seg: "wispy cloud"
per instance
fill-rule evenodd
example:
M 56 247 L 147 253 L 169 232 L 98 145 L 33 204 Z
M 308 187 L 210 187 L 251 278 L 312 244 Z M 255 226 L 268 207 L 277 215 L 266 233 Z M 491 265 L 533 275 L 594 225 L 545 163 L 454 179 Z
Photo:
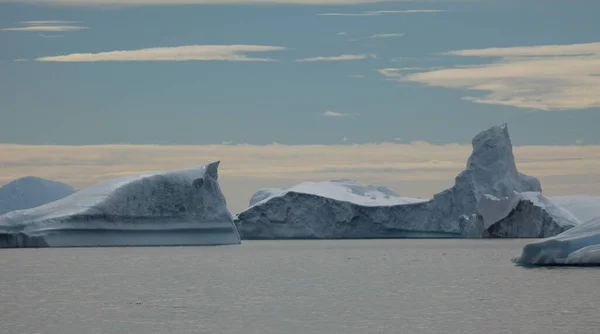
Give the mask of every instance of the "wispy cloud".
M 565 45 L 551 45 L 465 50 L 446 52 L 445 55 L 479 57 L 496 57 L 497 59 L 487 64 L 468 66 L 401 75 L 396 71 L 384 69 L 378 72 L 390 79 L 424 83 L 429 85 L 488 92 L 484 97 L 464 97 L 464 99 L 475 103 L 494 104 L 541 110 L 570 110 L 600 107 L 600 42 Z
M 370 58 L 376 58 L 376 54 L 343 54 L 345 55 L 333 56 L 323 56 L 304 58 L 295 60 L 298 62 L 306 62 L 327 61 L 343 61 L 362 60 Z
M 286 50 L 286 48 L 277 46 L 245 45 L 188 45 L 190 46 L 168 47 L 160 47 L 134 50 L 105 52 L 97 53 L 76 53 L 72 54 L 37 58 L 36 61 L 47 62 L 88 62 L 111 61 L 189 61 L 193 60 L 200 61 L 259 61 L 263 62 L 276 61 L 275 59 L 250 57 L 245 53 L 277 51 Z
M 347 32 L 339 32 L 335 34 L 339 36 L 344 36 L 348 34 Z
M 431 70 L 435 70 L 440 68 L 438 67 L 404 67 L 400 68 L 385 68 L 377 69 L 377 72 L 384 76 L 389 80 L 398 80 L 407 75 L 406 72 L 424 71 Z
M 390 38 L 405 36 L 404 35 L 403 33 L 383 33 L 381 34 L 375 34 L 368 37 L 371 39 Z
M 316 14 L 319 16 L 346 16 L 351 17 L 372 16 L 379 16 L 387 14 L 400 14 L 423 13 L 434 13 L 447 12 L 447 10 L 441 10 L 433 9 L 435 10 L 421 9 L 415 10 L 388 10 L 370 11 L 366 11 L 358 13 L 344 13 L 340 12 L 324 13 Z
M 27 62 L 28 60 L 29 59 L 20 58 L 18 59 L 14 59 L 14 62 Z
M 344 113 L 331 110 L 326 110 L 322 115 L 322 116 L 327 117 L 342 117 L 357 116 L 360 114 L 356 113 Z
M 363 78 L 366 76 L 359 74 L 352 74 L 347 76 L 350 78 Z
M 39 25 L 37 26 L 14 27 L 8 28 L 4 28 L 0 29 L 0 31 L 14 31 L 35 32 L 57 32 L 72 31 L 83 30 L 88 29 L 88 27 L 80 26 L 55 25 Z
M 234 210 L 243 209 L 254 190 L 265 187 L 287 187 L 299 182 L 309 180 L 323 180 L 343 177 L 357 179 L 366 183 L 385 185 L 400 190 L 402 195 L 428 197 L 452 184 L 455 176 L 462 170 L 472 149 L 470 145 L 434 145 L 422 142 L 407 143 L 349 144 L 338 145 L 306 145 L 298 146 L 276 145 L 133 145 L 69 146 L 42 145 L 38 146 L 0 144 L 0 185 L 22 176 L 32 175 L 70 183 L 77 187 L 82 187 L 111 178 L 153 171 L 192 166 L 221 159 L 220 180 L 229 203 Z M 519 170 L 541 178 L 545 194 L 550 195 L 583 194 L 600 194 L 600 146 L 533 146 L 515 147 L 515 156 Z

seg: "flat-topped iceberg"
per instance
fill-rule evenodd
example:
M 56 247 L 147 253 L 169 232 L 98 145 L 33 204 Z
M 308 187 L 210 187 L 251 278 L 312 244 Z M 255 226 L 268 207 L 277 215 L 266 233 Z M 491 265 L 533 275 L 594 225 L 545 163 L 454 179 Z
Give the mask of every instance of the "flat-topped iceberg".
M 525 246 L 520 256 L 513 259 L 513 262 L 525 265 L 600 265 L 600 197 L 586 196 L 562 196 L 551 198 L 551 201 L 558 204 L 563 204 L 565 209 L 572 213 L 576 217 L 580 219 L 588 219 L 580 224 L 562 233 L 552 237 L 536 241 Z
M 49 203 L 65 197 L 75 192 L 71 186 L 64 183 L 53 181 L 31 176 L 27 176 L 13 181 L 1 187 L 0 188 L 0 215 L 11 211 L 27 209 L 35 207 Z
M 10 212 L 0 217 L 0 247 L 57 247 L 102 246 L 199 245 L 240 244 L 240 238 L 226 205 L 226 201 L 218 183 L 218 161 L 204 166 L 125 177 L 111 180 L 88 187 L 60 200 L 31 209 Z
M 486 194 L 499 198 L 509 197 L 522 192 L 541 192 L 540 182 L 535 178 L 519 173 L 516 168 L 507 126 L 503 124 L 481 132 L 472 140 L 473 152 L 468 160 L 466 169 L 457 176 L 453 187 L 435 195 L 431 200 L 404 198 L 379 190 L 381 194 L 357 196 L 350 186 L 344 185 L 345 191 L 332 191 L 328 189 L 337 182 L 321 183 L 304 183 L 283 191 L 263 191 L 255 196 L 250 207 L 238 215 L 236 223 L 242 237 L 246 239 L 311 238 L 378 238 L 401 237 L 463 237 L 476 227 L 479 200 Z M 374 193 L 372 186 L 368 192 L 361 186 L 358 193 Z

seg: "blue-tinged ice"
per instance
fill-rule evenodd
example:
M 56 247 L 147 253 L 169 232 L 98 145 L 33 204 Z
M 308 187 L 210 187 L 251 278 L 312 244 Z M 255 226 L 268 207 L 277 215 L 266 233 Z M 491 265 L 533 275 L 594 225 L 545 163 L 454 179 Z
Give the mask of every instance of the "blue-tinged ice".
M 481 199 L 488 195 L 498 198 L 508 198 L 523 192 L 541 192 L 540 182 L 536 178 L 517 172 L 507 125 L 503 124 L 481 132 L 472 140 L 473 152 L 467 163 L 466 169 L 457 176 L 453 187 L 435 195 L 431 200 L 402 197 L 382 187 L 365 186 L 351 180 L 337 180 L 321 182 L 305 182 L 286 190 L 267 189 L 260 191 L 252 198 L 250 207 L 238 215 L 236 223 L 243 239 L 328 238 L 374 238 L 419 237 L 484 237 L 485 232 L 478 215 L 478 206 Z
M 64 183 L 53 181 L 31 176 L 27 176 L 8 183 L 0 188 L 0 215 L 8 212 L 32 208 L 52 202 L 72 194 L 76 191 L 71 186 Z
M 584 196 L 562 196 L 560 197 L 549 198 L 554 202 L 570 212 L 576 217 L 583 221 L 578 225 L 558 235 L 531 243 L 525 246 L 520 257 L 513 258 L 513 262 L 526 265 L 600 265 L 600 197 Z
M 107 181 L 88 187 L 60 200 L 27 210 L 15 211 L 0 216 L 0 247 L 66 247 L 89 246 L 146 246 L 240 244 L 239 235 L 226 206 L 226 201 L 218 183 L 218 161 L 204 166 L 124 177 Z

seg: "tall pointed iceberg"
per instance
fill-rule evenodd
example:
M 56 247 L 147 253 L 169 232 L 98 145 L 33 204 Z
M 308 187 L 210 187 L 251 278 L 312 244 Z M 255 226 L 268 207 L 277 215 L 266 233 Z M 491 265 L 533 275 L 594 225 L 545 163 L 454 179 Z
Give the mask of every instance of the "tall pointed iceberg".
M 367 205 L 356 201 L 343 200 L 342 196 L 330 196 L 324 191 L 304 191 L 298 186 L 265 197 L 263 192 L 256 203 L 238 215 L 236 223 L 243 239 L 315 238 L 378 238 L 401 237 L 462 237 L 472 233 L 483 237 L 483 227 L 477 224 L 478 204 L 485 194 L 500 198 L 509 197 L 522 192 L 541 192 L 540 181 L 517 171 L 507 125 L 501 124 L 479 133 L 472 141 L 473 151 L 467 163 L 466 169 L 456 177 L 454 186 L 437 194 L 430 201 L 409 200 L 399 204 L 388 201 L 371 202 Z

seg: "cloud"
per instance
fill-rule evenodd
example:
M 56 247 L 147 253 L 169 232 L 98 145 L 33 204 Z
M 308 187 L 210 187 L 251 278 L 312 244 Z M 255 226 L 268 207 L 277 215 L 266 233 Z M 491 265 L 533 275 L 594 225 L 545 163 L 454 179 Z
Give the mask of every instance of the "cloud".
M 18 59 L 14 59 L 14 62 L 27 62 L 28 60 L 29 59 L 20 58 Z
M 71 31 L 84 30 L 89 28 L 82 26 L 58 25 L 41 25 L 35 26 L 30 26 L 20 27 L 4 28 L 0 29 L 0 31 L 13 31 L 36 32 L 58 32 Z
M 351 139 L 346 137 L 344 137 L 340 140 L 345 143 L 351 141 Z
M 423 9 L 419 10 L 388 10 L 370 11 L 366 11 L 358 13 L 341 13 L 337 12 L 316 14 L 319 16 L 348 16 L 352 17 L 369 16 L 379 16 L 387 14 L 399 14 L 422 13 L 432 13 L 447 12 L 447 10 L 430 10 Z
M 384 71 L 379 73 L 391 79 L 424 83 L 428 85 L 485 92 L 483 97 L 468 96 L 463 99 L 477 103 L 503 105 L 521 108 L 544 110 L 570 110 L 600 107 L 600 42 L 579 44 L 531 46 L 450 51 L 443 54 L 447 56 L 474 57 L 495 57 L 489 63 L 417 73 L 401 76 L 394 72 Z
M 363 78 L 366 76 L 362 75 L 356 74 L 352 74 L 347 76 L 350 78 Z
M 234 211 L 243 209 L 253 192 L 262 187 L 287 187 L 306 180 L 323 180 L 344 177 L 372 184 L 385 185 L 401 191 L 402 195 L 428 197 L 452 184 L 455 176 L 462 170 L 471 151 L 471 145 L 434 145 L 423 142 L 403 143 L 319 145 L 290 146 L 286 145 L 115 145 L 83 146 L 25 145 L 0 144 L 0 185 L 28 174 L 69 183 L 77 187 L 82 187 L 110 178 L 152 171 L 193 166 L 221 159 L 220 180 L 229 203 Z M 515 155 L 518 167 L 521 171 L 541 178 L 545 195 L 590 194 L 600 195 L 600 146 L 574 146 L 529 146 L 515 147 Z
M 343 36 L 347 35 L 347 32 L 339 32 L 335 34 L 339 36 Z
M 387 38 L 400 37 L 405 35 L 401 33 L 384 33 L 382 34 L 376 34 L 369 36 L 370 39 L 374 39 Z
M 426 70 L 432 70 L 439 69 L 439 67 L 403 67 L 401 68 L 386 68 L 378 69 L 377 72 L 384 76 L 389 80 L 400 80 L 407 75 L 402 72 L 410 72 Z
M 402 138 L 398 137 L 395 137 L 394 140 L 395 141 L 397 142 L 402 141 Z
M 322 115 L 322 116 L 327 117 L 342 117 L 357 116 L 360 114 L 356 113 L 343 113 L 331 110 L 326 110 Z
M 345 61 L 358 60 L 362 60 L 370 58 L 376 58 L 376 54 L 343 54 L 345 55 L 333 56 L 322 56 L 305 58 L 295 60 L 298 62 L 306 62 L 327 61 Z
M 188 61 L 192 60 L 205 61 L 277 61 L 274 59 L 249 57 L 244 53 L 257 52 L 262 52 L 286 50 L 286 48 L 277 46 L 245 45 L 188 45 L 190 46 L 168 47 L 160 47 L 134 50 L 105 52 L 97 53 L 76 53 L 72 54 L 37 58 L 36 61 L 47 62 L 87 62 L 110 61 Z

